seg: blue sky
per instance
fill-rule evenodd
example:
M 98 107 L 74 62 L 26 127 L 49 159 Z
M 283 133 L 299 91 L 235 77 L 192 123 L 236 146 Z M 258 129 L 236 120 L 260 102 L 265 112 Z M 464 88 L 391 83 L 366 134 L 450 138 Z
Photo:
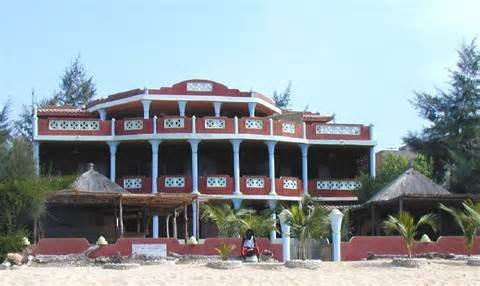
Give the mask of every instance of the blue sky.
M 12 1 L 0 0 L 0 102 L 11 99 L 16 114 L 22 105 L 30 102 L 30 93 L 33 87 L 38 98 L 50 96 L 58 86 L 59 79 L 66 67 L 79 54 L 89 74 L 94 76 L 99 96 L 143 86 L 154 88 L 166 86 L 188 78 L 207 78 L 244 90 L 254 90 L 269 95 L 276 89 L 283 89 L 291 79 L 293 91 L 293 108 L 303 109 L 308 103 L 310 110 L 326 114 L 336 113 L 336 122 L 374 124 L 379 149 L 399 147 L 402 137 L 410 130 L 419 130 L 427 123 L 419 118 L 409 102 L 415 90 L 434 91 L 436 87 L 445 87 L 448 68 L 455 64 L 457 56 L 456 51 L 462 41 L 469 41 L 480 33 L 480 1 L 389 1 L 143 1 Z

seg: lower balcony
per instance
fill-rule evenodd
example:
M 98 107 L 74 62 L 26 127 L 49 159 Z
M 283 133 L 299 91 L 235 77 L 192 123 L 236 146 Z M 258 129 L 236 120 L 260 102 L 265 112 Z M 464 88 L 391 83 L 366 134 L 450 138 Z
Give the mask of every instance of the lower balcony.
M 302 180 L 296 177 L 281 177 L 276 179 L 276 191 L 277 195 L 282 196 L 291 196 L 298 197 L 303 196 Z
M 151 179 L 150 177 L 140 176 L 126 176 L 116 180 L 116 183 L 128 191 L 132 193 L 151 193 Z
M 314 179 L 309 181 L 309 191 L 310 195 L 314 196 L 327 197 L 357 197 L 355 191 L 361 184 L 355 179 Z
M 270 192 L 270 179 L 266 176 L 242 176 L 241 179 L 240 186 L 242 194 L 247 195 L 268 195 Z
M 209 176 L 199 176 L 199 190 L 201 194 L 220 195 L 229 195 L 233 193 L 234 183 L 233 178 L 227 175 L 213 175 Z

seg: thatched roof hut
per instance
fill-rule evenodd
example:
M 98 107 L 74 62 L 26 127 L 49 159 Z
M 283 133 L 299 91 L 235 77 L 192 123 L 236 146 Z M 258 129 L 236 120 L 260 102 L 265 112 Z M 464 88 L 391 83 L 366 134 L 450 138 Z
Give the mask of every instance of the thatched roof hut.
M 94 164 L 89 162 L 89 167 L 87 171 L 80 175 L 74 182 L 69 190 L 77 193 L 81 192 L 90 193 L 102 193 L 121 194 L 130 193 L 124 189 L 114 182 L 100 173 L 94 170 Z

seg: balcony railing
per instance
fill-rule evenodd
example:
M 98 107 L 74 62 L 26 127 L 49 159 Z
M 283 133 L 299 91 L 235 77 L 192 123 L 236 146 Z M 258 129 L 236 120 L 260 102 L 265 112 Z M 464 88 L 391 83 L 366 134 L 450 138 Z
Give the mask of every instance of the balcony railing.
M 116 180 L 116 183 L 128 191 L 134 193 L 151 193 L 151 179 L 150 177 L 140 176 L 126 176 Z
M 203 176 L 199 177 L 199 189 L 200 193 L 205 194 L 219 195 L 232 194 L 233 192 L 233 178 L 227 175 L 212 175 L 210 176 Z
M 157 119 L 129 118 L 117 120 L 103 120 L 91 118 L 50 118 L 38 120 L 38 135 L 88 135 L 99 136 L 122 135 L 151 134 L 186 133 L 196 133 L 237 134 L 268 135 L 305 139 L 328 140 L 370 140 L 370 134 L 369 127 L 361 125 L 327 124 L 312 123 L 304 124 L 291 121 L 275 121 L 270 119 L 257 117 L 246 117 L 237 119 L 224 117 L 206 117 L 193 119 L 189 117 L 173 116 L 165 116 Z M 114 122 L 114 128 L 110 125 Z
M 347 197 L 356 196 L 355 190 L 360 187 L 360 183 L 355 179 L 315 179 L 309 181 L 309 193 L 314 196 L 333 196 L 337 197 L 342 196 Z
M 158 178 L 157 183 L 157 187 L 159 192 L 174 193 L 190 193 L 192 190 L 192 182 L 190 176 L 178 175 L 166 175 Z
M 276 191 L 277 195 L 286 196 L 301 196 L 303 195 L 302 184 L 302 180 L 298 178 L 294 177 L 281 177 L 276 179 Z
M 270 179 L 266 176 L 243 176 L 242 175 L 240 184 L 241 186 L 241 190 L 242 194 L 247 195 L 268 195 L 270 192 Z

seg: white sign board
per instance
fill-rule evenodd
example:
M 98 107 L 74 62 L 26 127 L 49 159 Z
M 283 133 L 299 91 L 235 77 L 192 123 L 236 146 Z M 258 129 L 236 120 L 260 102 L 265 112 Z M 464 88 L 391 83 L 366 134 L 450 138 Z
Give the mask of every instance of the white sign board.
M 132 244 L 132 255 L 135 256 L 158 257 L 166 257 L 167 255 L 166 244 Z

